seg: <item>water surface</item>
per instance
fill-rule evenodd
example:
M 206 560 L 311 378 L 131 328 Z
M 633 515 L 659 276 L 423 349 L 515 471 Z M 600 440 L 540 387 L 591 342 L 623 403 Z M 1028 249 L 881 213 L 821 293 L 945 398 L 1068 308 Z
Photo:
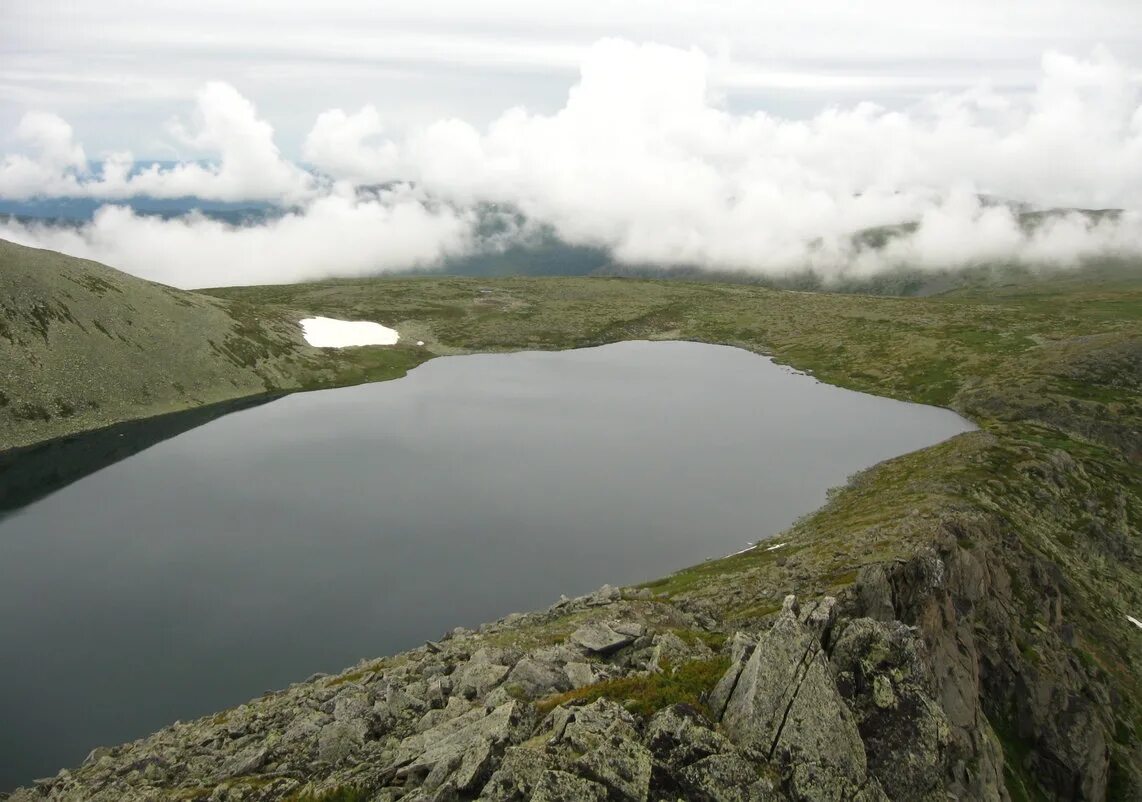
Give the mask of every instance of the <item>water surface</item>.
M 457 625 L 473 625 L 601 586 L 647 580 L 773 534 L 824 502 L 826 490 L 865 466 L 969 430 L 971 425 L 951 412 L 832 388 L 741 350 L 700 344 L 631 342 L 580 351 L 468 356 L 432 360 L 399 381 L 296 395 L 216 419 L 103 469 L 0 520 L 0 790 L 77 762 L 94 746 L 133 739 L 173 721 L 206 714 L 301 678 L 416 645 Z

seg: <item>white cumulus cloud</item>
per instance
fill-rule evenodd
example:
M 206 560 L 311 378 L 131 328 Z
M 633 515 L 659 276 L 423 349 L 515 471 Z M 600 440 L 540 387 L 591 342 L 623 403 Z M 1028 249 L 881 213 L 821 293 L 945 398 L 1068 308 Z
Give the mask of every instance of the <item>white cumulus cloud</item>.
M 368 184 L 392 181 L 401 177 L 398 171 L 398 150 L 395 144 L 386 140 L 376 141 L 384 131 L 378 111 L 372 106 L 366 106 L 354 114 L 347 114 L 341 109 L 328 110 L 319 115 L 304 144 L 303 156 L 313 166 L 333 178 Z
M 181 143 L 214 155 L 210 164 L 187 161 L 165 169 L 156 164 L 134 173 L 131 153 L 121 152 L 106 157 L 99 172 L 88 172 L 82 147 L 72 142 L 72 129 L 65 121 L 51 114 L 30 111 L 23 117 L 17 130 L 17 137 L 35 146 L 36 156 L 13 155 L 0 162 L 0 197 L 22 199 L 31 197 L 60 196 L 118 199 L 139 196 L 162 198 L 194 197 L 219 201 L 264 200 L 291 203 L 313 195 L 317 181 L 303 169 L 282 157 L 274 141 L 272 126 L 258 117 L 254 105 L 231 86 L 218 82 L 206 84 L 196 95 L 196 125 L 191 129 L 176 121 L 171 127 L 172 133 Z

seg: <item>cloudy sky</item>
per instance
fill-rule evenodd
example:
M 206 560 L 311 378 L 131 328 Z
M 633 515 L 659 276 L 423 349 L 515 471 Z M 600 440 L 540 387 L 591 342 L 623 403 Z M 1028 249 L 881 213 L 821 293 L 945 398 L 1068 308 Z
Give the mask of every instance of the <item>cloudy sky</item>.
M 87 227 L 66 230 L 8 223 L 0 236 L 100 259 L 136 273 L 183 286 L 292 280 L 430 265 L 476 246 L 472 208 L 480 201 L 511 204 L 571 242 L 605 246 L 620 260 L 777 272 L 810 266 L 829 274 L 874 270 L 896 264 L 945 266 L 1000 259 L 1069 263 L 1088 255 L 1142 251 L 1142 226 L 1132 211 L 1115 222 L 1069 218 L 1029 235 L 1007 211 L 979 204 L 980 193 L 1046 206 L 1142 208 L 1142 4 L 1125 0 L 1017 0 L 931 4 L 889 1 L 786 4 L 747 2 L 341 2 L 73 2 L 5 0 L 0 18 L 0 199 L 85 195 L 109 203 Z M 270 201 L 292 209 L 283 218 L 239 230 L 195 216 L 170 221 L 142 218 L 113 203 L 129 196 L 186 197 Z M 877 255 L 854 251 L 850 235 L 864 227 L 918 221 L 917 232 Z M 355 187 L 393 180 L 414 184 L 364 196 Z M 153 159 L 183 163 L 137 172 L 132 164 Z

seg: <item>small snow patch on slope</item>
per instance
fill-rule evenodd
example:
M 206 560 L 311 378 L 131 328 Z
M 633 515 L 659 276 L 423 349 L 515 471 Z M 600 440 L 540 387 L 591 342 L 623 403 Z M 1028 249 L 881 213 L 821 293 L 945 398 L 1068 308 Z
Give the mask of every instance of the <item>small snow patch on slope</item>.
M 364 321 L 347 321 L 321 317 L 300 320 L 303 335 L 308 344 L 317 347 L 346 347 L 370 345 L 394 345 L 400 340 L 397 331 L 374 322 Z

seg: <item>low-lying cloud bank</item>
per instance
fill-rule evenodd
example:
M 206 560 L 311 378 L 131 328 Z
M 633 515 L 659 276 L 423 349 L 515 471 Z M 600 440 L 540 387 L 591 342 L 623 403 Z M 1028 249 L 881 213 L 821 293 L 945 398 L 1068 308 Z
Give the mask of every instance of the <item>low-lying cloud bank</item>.
M 91 173 L 68 123 L 50 114 L 27 115 L 16 133 L 31 149 L 0 161 L 0 197 L 67 196 L 118 199 L 136 196 L 275 201 L 291 211 L 259 225 L 233 227 L 198 216 L 163 221 L 107 206 L 86 226 L 68 229 L 11 222 L 0 227 L 0 236 L 105 261 L 135 273 L 182 286 L 277 282 L 429 266 L 449 255 L 488 245 L 476 233 L 478 204 L 504 204 L 553 229 L 565 243 L 606 247 L 620 263 L 679 265 L 772 274 L 812 269 L 827 277 L 862 275 L 895 266 L 943 268 L 1006 261 L 1065 266 L 1100 256 L 1142 257 L 1142 167 L 1142 103 L 1129 69 L 1101 50 L 1085 60 L 1052 52 L 1043 57 L 1041 81 L 1027 96 L 1006 96 L 983 87 L 961 94 L 932 96 L 903 112 L 868 105 L 828 109 L 805 121 L 731 112 L 718 105 L 710 60 L 701 52 L 607 39 L 593 47 L 562 109 L 550 116 L 509 109 L 484 130 L 452 118 L 390 140 L 377 108 L 326 111 L 318 118 L 303 147 L 308 169 L 283 159 L 274 143 L 272 128 L 234 88 L 212 83 L 199 92 L 195 127 L 174 126 L 176 139 L 215 154 L 212 167 L 193 162 L 132 172 L 130 154 L 114 155 Z M 1040 207 L 1124 208 L 1121 215 L 1060 214 L 1031 225 L 1015 209 L 980 197 L 1010 198 Z M 859 235 L 863 230 L 915 223 L 883 241 Z M 357 187 L 406 182 L 401 188 L 362 192 Z
M 196 214 L 172 219 L 137 215 L 125 206 L 102 206 L 89 225 L 71 226 L 12 222 L 0 226 L 0 238 L 97 260 L 152 280 L 183 287 L 286 283 L 332 277 L 346 277 L 432 266 L 450 254 L 468 251 L 472 229 L 470 213 L 430 205 L 404 192 L 382 193 L 366 198 L 335 192 L 310 202 L 305 207 L 257 225 L 235 226 Z

